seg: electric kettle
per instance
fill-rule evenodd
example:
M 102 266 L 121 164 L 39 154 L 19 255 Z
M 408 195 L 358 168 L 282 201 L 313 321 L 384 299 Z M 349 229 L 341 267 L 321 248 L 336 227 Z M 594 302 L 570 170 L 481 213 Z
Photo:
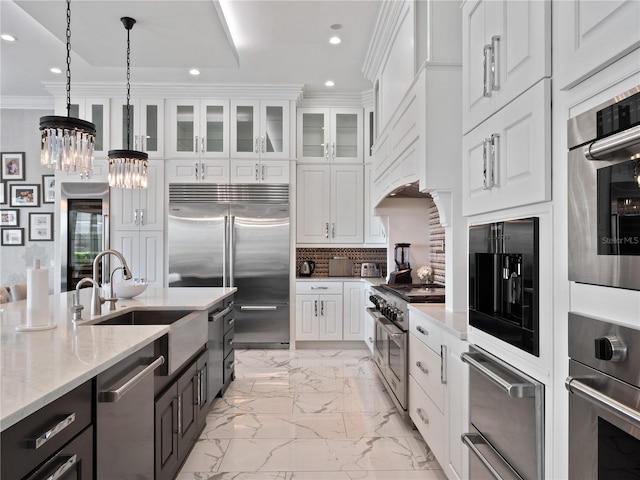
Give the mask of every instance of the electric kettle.
M 315 262 L 311 260 L 306 260 L 301 262 L 299 269 L 299 275 L 302 277 L 308 277 L 312 275 L 314 273 L 315 269 Z

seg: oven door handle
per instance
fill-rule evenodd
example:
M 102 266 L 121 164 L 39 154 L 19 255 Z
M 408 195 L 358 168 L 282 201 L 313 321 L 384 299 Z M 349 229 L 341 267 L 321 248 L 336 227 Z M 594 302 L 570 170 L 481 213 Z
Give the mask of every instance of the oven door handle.
M 536 385 L 529 382 L 512 383 L 505 379 L 476 359 L 476 357 L 486 358 L 482 354 L 465 352 L 461 354 L 461 360 L 468 364 L 495 384 L 503 389 L 511 398 L 533 398 L 536 394 Z
M 506 480 L 506 478 L 520 480 L 524 480 L 503 458 L 493 447 L 490 443 L 486 441 L 482 435 L 471 433 L 465 433 L 460 437 L 470 450 L 481 462 L 493 476 L 497 480 Z M 495 459 L 503 464 L 502 470 L 512 474 L 508 478 L 501 475 L 477 446 L 476 444 L 480 444 L 485 445 L 494 455 Z
M 640 142 L 640 125 L 639 125 L 600 140 L 595 141 L 584 147 L 584 156 L 589 160 L 608 160 L 612 154 L 624 149 L 632 147 Z
M 640 428 L 640 412 L 606 395 L 582 382 L 579 377 L 575 377 L 569 376 L 565 381 L 565 387 L 569 392 L 582 398 L 631 424 L 636 428 Z

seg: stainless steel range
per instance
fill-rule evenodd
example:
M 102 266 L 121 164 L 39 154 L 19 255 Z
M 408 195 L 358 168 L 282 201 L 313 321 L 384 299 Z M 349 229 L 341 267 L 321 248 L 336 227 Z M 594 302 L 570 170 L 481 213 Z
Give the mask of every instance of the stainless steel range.
M 409 323 L 408 308 L 410 303 L 445 303 L 445 291 L 443 286 L 436 284 L 420 285 L 406 284 L 385 284 L 374 287 L 375 293 L 368 298 L 376 307 L 368 309 L 369 313 L 374 319 L 374 349 L 373 358 L 380 376 L 397 408 L 403 415 L 407 416 L 408 380 L 408 333 Z

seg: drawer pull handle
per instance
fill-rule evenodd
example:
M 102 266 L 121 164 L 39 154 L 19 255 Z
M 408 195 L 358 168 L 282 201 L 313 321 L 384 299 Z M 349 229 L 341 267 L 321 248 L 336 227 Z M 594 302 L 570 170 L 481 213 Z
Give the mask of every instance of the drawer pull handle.
M 77 461 L 77 456 L 78 455 L 74 454 L 70 456 L 66 455 L 58 457 L 58 460 L 65 460 L 56 470 L 52 472 L 50 476 L 43 477 L 42 476 L 43 480 L 58 480 L 62 478 L 76 465 Z
M 37 449 L 43 445 L 56 435 L 61 432 L 70 425 L 76 420 L 76 413 L 71 413 L 48 430 L 36 438 L 27 441 L 28 448 Z
M 227 369 L 229 369 L 229 370 L 233 368 L 234 367 L 234 363 L 233 361 L 231 362 L 227 365 Z
M 417 325 L 416 329 L 418 332 L 426 336 L 430 333 L 423 328 L 424 327 L 418 326 Z
M 119 401 L 127 392 L 133 388 L 156 369 L 165 363 L 164 355 L 159 357 L 128 381 L 118 388 L 114 390 L 100 392 L 98 395 L 98 401 L 104 403 L 113 403 Z
M 233 319 L 229 319 L 228 321 L 228 325 L 230 326 L 234 324 L 235 323 L 235 319 L 231 318 Z
M 417 368 L 425 374 L 427 375 L 429 374 L 429 370 L 419 361 L 417 361 L 416 364 Z
M 311 290 L 328 290 L 328 287 L 326 286 L 318 286 L 314 287 L 311 287 Z
M 233 344 L 233 339 L 229 339 L 231 340 L 228 340 L 227 344 L 230 346 L 234 345 Z
M 417 414 L 423 423 L 427 425 L 429 424 L 429 420 L 427 415 L 426 414 L 421 408 L 417 408 L 416 411 Z
M 214 314 L 209 316 L 209 321 L 215 322 L 229 313 L 231 313 L 233 309 L 231 305 L 223 310 Z

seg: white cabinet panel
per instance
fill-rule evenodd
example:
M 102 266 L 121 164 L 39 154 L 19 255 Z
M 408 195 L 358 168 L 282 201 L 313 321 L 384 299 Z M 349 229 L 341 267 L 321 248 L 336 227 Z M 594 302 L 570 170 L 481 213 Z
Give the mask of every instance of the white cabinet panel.
M 330 237 L 332 242 L 343 243 L 363 243 L 364 220 L 363 218 L 364 204 L 363 179 L 363 166 L 333 165 L 331 169 L 331 193 L 330 197 L 331 205 Z
M 320 295 L 308 294 L 296 294 L 296 340 L 303 341 L 326 340 L 342 340 L 343 321 L 342 302 L 342 294 L 324 294 Z
M 231 104 L 231 157 L 240 158 L 284 159 L 289 158 L 289 101 L 255 101 L 233 100 Z
M 207 158 L 229 158 L 229 101 L 213 99 L 181 99 L 167 101 L 168 118 L 167 155 L 174 158 L 192 158 L 196 157 Z
M 364 307 L 365 303 L 364 299 L 365 291 L 364 285 L 359 281 L 355 282 L 343 282 L 343 305 L 344 309 L 343 322 L 343 333 L 342 338 L 345 340 L 362 340 L 364 333 L 364 318 L 365 312 Z
M 297 215 L 296 230 L 298 243 L 329 243 L 329 221 L 331 209 L 330 194 L 330 167 L 326 165 L 298 165 L 297 170 Z
M 232 183 L 289 183 L 289 161 L 285 160 L 270 160 L 266 161 L 258 160 L 246 160 L 234 159 L 230 161 L 230 179 Z
M 111 149 L 129 149 L 146 152 L 150 158 L 163 158 L 165 137 L 164 132 L 165 119 L 164 114 L 164 99 L 130 99 L 129 124 L 129 129 L 127 133 L 127 116 L 126 99 L 112 99 L 111 103 L 112 113 L 112 144 Z
M 551 77 L 551 2 L 547 0 L 524 0 L 516 2 L 507 0 L 478 0 L 465 3 L 462 8 L 463 36 L 463 132 L 468 132 L 494 113 L 502 108 L 544 77 Z
M 111 219 L 114 230 L 136 230 L 140 229 L 153 230 L 162 230 L 164 226 L 164 166 L 163 162 L 151 160 L 148 166 L 148 185 L 146 189 L 111 189 Z
M 205 159 L 201 160 L 195 159 L 185 160 L 171 160 L 167 161 L 167 183 L 198 183 L 202 182 L 211 183 L 228 183 L 230 178 L 230 165 L 229 160 L 225 160 Z
M 640 31 L 638 19 L 640 19 L 640 3 L 636 0 L 568 0 L 554 3 L 554 80 L 557 86 L 563 89 L 568 89 L 609 65 L 634 49 L 640 47 Z
M 304 107 L 297 110 L 297 157 L 299 162 L 329 162 L 363 163 L 363 110 L 359 108 L 318 108 Z
M 551 173 L 550 150 L 551 143 L 550 80 L 543 80 L 486 121 L 463 137 L 463 214 L 471 215 L 549 200 L 551 195 Z

